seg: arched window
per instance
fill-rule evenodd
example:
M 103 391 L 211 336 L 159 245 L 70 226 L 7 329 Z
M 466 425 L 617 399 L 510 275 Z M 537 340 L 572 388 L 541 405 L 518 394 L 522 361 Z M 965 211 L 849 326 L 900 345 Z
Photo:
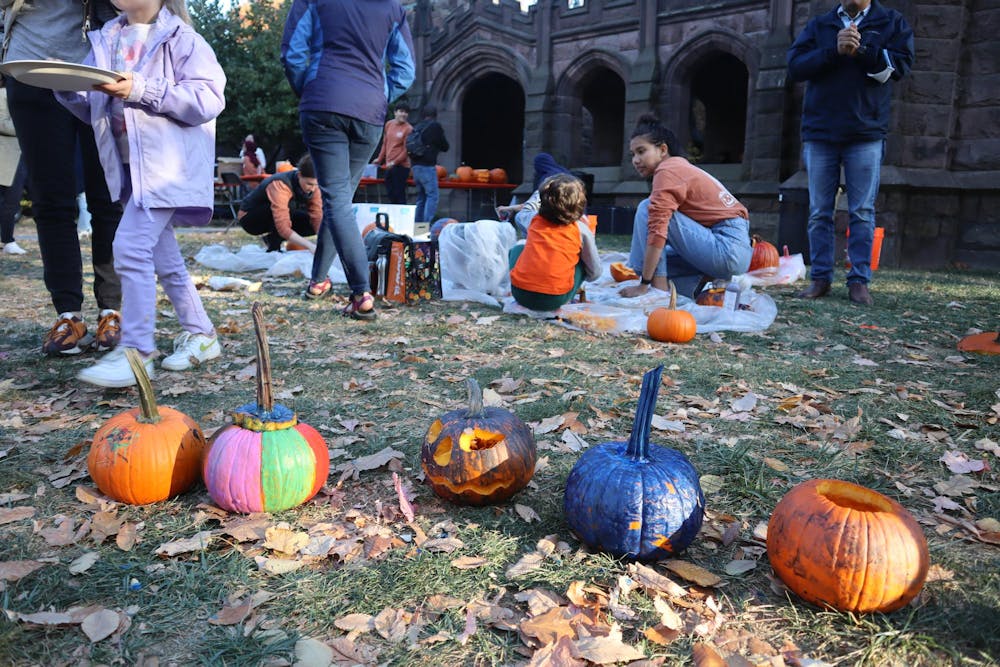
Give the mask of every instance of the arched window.
M 727 53 L 715 52 L 705 56 L 691 69 L 690 80 L 689 131 L 690 141 L 687 149 L 692 160 L 707 163 L 721 164 L 742 162 L 744 149 L 747 106 L 748 74 L 746 66 L 735 56 Z
M 494 72 L 490 72 L 472 82 L 466 90 L 462 104 L 462 136 L 460 161 L 475 168 L 501 168 L 506 169 L 510 182 L 519 183 L 522 178 L 522 164 L 525 97 L 521 86 L 513 78 Z
M 625 84 L 619 75 L 605 67 L 598 67 L 583 77 L 579 89 L 581 109 L 577 163 L 582 165 L 597 166 L 614 166 L 621 163 L 624 149 L 623 145 L 625 106 Z

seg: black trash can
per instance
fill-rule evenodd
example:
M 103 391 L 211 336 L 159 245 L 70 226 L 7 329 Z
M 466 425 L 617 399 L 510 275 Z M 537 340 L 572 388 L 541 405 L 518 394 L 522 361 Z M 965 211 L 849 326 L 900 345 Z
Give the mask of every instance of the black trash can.
M 780 188 L 779 193 L 779 217 L 777 245 L 779 252 L 783 252 L 783 247 L 787 246 L 790 253 L 801 253 L 806 264 L 810 264 L 809 240 L 808 236 L 809 198 L 808 190 L 804 188 Z

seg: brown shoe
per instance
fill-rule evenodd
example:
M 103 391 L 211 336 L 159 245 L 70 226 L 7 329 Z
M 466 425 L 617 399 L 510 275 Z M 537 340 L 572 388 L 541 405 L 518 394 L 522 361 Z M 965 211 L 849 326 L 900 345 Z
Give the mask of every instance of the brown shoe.
M 99 320 L 95 341 L 98 351 L 107 351 L 115 348 L 121 340 L 121 320 L 119 312 L 111 309 L 106 309 L 101 312 Z
M 849 299 L 852 302 L 864 305 L 872 305 L 873 301 L 866 283 L 860 282 L 856 282 L 848 284 Z
M 61 314 L 56 322 L 43 339 L 42 350 L 45 355 L 76 355 L 81 353 L 91 346 L 94 340 L 93 336 L 88 333 L 86 325 L 82 320 L 68 312 Z
M 795 294 L 795 298 L 801 298 L 814 299 L 826 296 L 830 291 L 831 285 L 830 281 L 822 280 L 813 280 L 809 287 Z

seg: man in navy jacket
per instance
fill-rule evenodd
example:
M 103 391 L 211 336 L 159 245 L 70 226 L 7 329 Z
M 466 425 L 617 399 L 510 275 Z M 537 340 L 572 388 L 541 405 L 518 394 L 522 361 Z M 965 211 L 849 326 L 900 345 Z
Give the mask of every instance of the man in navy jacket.
M 914 58 L 913 31 L 899 12 L 882 6 L 877 0 L 841 0 L 832 11 L 811 19 L 787 52 L 788 68 L 792 81 L 807 81 L 802 118 L 803 159 L 808 175 L 810 210 L 808 228 L 811 259 L 811 286 L 796 295 L 803 298 L 820 298 L 829 293 L 833 277 L 834 257 L 834 233 L 833 214 L 843 166 L 850 221 L 848 256 L 851 265 L 846 278 L 850 301 L 868 306 L 873 302 L 867 286 L 871 278 L 870 262 L 875 224 L 875 201 L 879 185 L 880 168 L 890 116 L 891 82 L 902 78 L 910 70 Z

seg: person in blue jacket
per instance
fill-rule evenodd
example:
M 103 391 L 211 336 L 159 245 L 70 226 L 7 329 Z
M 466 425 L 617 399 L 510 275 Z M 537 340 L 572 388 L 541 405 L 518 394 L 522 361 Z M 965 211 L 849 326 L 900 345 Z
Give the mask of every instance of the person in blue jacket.
M 803 161 L 808 175 L 809 200 L 808 230 L 811 260 L 811 284 L 797 297 L 814 299 L 828 295 L 832 283 L 834 260 L 834 206 L 843 166 L 850 221 L 848 256 L 851 266 L 846 278 L 850 301 L 871 306 L 872 300 L 868 287 L 871 277 L 870 262 L 875 224 L 875 201 L 879 185 L 880 168 L 890 118 L 891 84 L 909 73 L 914 57 L 913 31 L 899 12 L 885 7 L 875 0 L 842 0 L 831 11 L 810 20 L 787 52 L 789 78 L 807 83 L 802 118 Z
M 364 168 L 370 160 L 381 134 L 388 104 L 401 96 L 413 82 L 415 73 L 414 51 L 405 11 L 398 0 L 293 0 L 284 29 L 281 56 L 288 82 L 300 99 L 299 108 L 303 138 L 313 160 L 322 197 L 323 221 L 318 233 L 310 281 L 305 293 L 308 298 L 321 298 L 331 289 L 328 273 L 335 255 L 340 257 L 352 293 L 343 315 L 368 321 L 376 317 L 370 285 L 367 256 L 352 209 L 352 201 Z

